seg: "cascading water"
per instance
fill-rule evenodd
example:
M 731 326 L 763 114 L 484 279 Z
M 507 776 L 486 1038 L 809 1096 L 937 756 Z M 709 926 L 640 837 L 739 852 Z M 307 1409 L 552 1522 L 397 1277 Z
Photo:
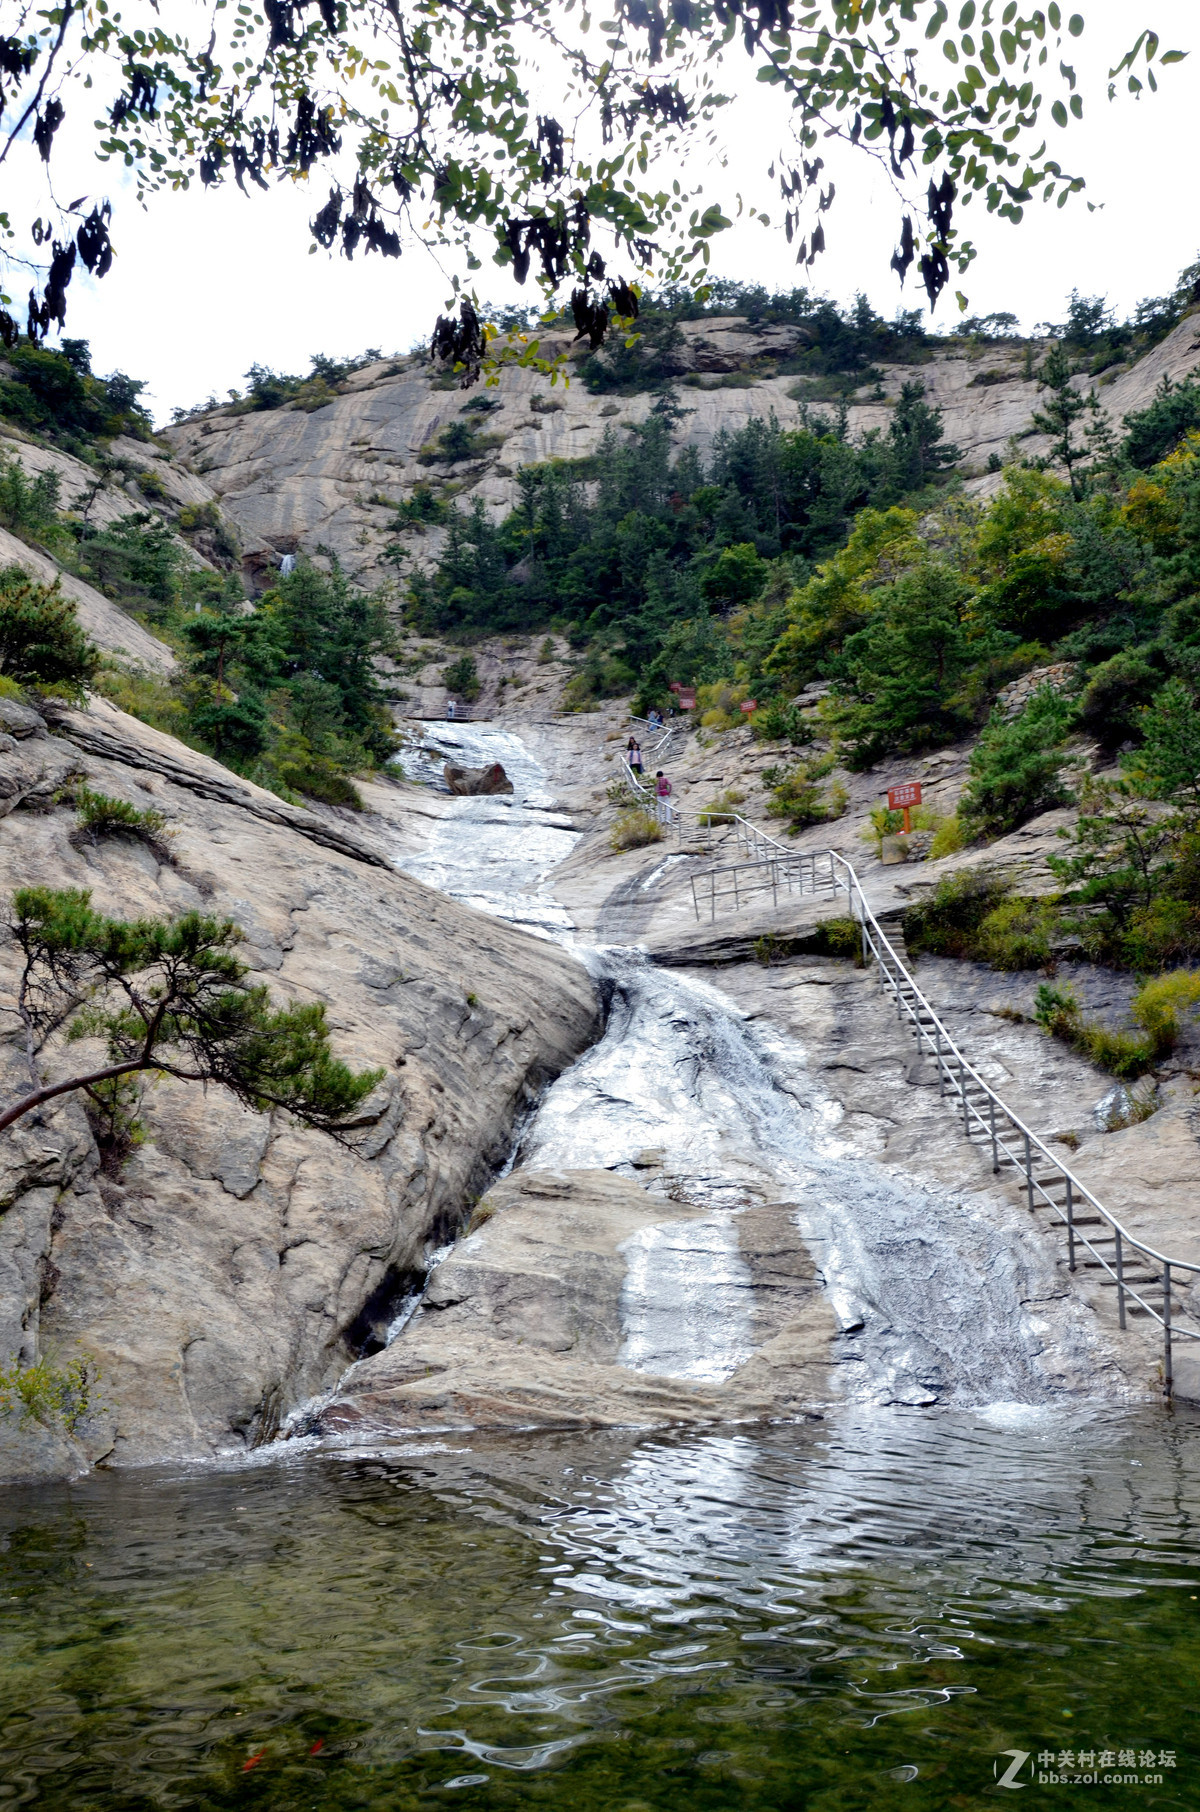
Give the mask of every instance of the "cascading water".
M 397 857 L 399 865 L 461 899 L 572 944 L 609 1004 L 603 1038 L 551 1086 L 520 1137 L 514 1161 L 534 1169 L 610 1168 L 700 1208 L 700 1217 L 651 1227 L 626 1242 L 622 1363 L 635 1370 L 700 1381 L 726 1379 L 753 1351 L 751 1277 L 739 1250 L 736 1216 L 755 1202 L 785 1202 L 822 1275 L 841 1330 L 835 1354 L 845 1392 L 858 1401 L 893 1403 L 1039 1401 L 1055 1393 L 1063 1376 L 1087 1377 L 1095 1355 L 1095 1334 L 1063 1292 L 1047 1256 L 1023 1229 L 985 1220 L 953 1198 L 852 1154 L 836 1133 L 840 1109 L 819 1091 L 799 1049 L 781 1034 L 750 1025 L 715 987 L 654 967 L 637 951 L 579 945 L 545 884 L 578 835 L 554 808 L 545 773 L 516 736 L 478 726 L 438 726 L 430 773 L 444 754 L 475 765 L 501 760 L 516 788 L 511 799 L 450 800 L 425 849 Z

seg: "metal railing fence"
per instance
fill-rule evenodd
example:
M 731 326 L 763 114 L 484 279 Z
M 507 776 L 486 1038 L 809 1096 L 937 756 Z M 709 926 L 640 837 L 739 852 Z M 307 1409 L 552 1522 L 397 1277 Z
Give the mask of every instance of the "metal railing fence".
M 1175 1342 L 1200 1339 L 1200 1329 L 1182 1325 L 1178 1317 L 1180 1275 L 1200 1276 L 1200 1264 L 1169 1256 L 1134 1236 L 987 1083 L 963 1053 L 897 953 L 869 905 L 853 865 L 836 851 L 799 852 L 787 848 L 737 814 L 685 814 L 657 796 L 626 767 L 627 780 L 642 804 L 676 837 L 702 835 L 710 844 L 716 823 L 747 857 L 692 876 L 692 897 L 697 919 L 705 902 L 712 922 L 719 903 L 730 898 L 736 911 L 743 896 L 769 888 L 776 903 L 780 892 L 846 894 L 850 915 L 859 923 L 864 964 L 875 963 L 880 984 L 895 1000 L 898 1019 L 913 1032 L 919 1054 L 931 1056 L 937 1066 L 940 1096 L 953 1100 L 966 1137 L 989 1146 L 993 1175 L 1011 1168 L 1019 1177 L 1030 1213 L 1047 1207 L 1066 1233 L 1069 1271 L 1099 1270 L 1101 1287 L 1115 1287 L 1119 1326 L 1125 1330 L 1129 1316 L 1148 1318 L 1162 1328 L 1165 1396 L 1173 1395 Z

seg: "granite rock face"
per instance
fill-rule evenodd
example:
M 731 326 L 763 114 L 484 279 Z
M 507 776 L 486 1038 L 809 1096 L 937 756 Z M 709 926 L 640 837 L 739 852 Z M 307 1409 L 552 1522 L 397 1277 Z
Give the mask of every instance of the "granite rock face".
M 498 762 L 488 766 L 475 768 L 465 768 L 456 764 L 447 763 L 443 771 L 446 785 L 453 796 L 469 796 L 512 795 L 514 788 L 502 765 Z
M 484 395 L 493 406 L 482 419 L 472 408 L 482 393 L 448 388 L 422 355 L 368 366 L 353 376 L 337 399 L 309 413 L 299 406 L 241 414 L 218 410 L 178 424 L 164 434 L 180 462 L 214 494 L 240 533 L 249 559 L 269 570 L 283 553 L 331 548 L 351 577 L 375 585 L 393 576 L 382 556 L 396 535 L 395 510 L 419 484 L 451 476 L 466 507 L 477 497 L 498 515 L 517 503 L 517 470 L 528 463 L 595 455 L 607 430 L 621 438 L 648 417 L 656 398 L 649 394 L 612 398 L 589 394 L 579 379 L 555 384 L 533 371 L 510 367 Z M 1009 458 L 1009 442 L 1017 436 L 1023 456 L 1045 451 L 1046 439 L 1031 431 L 1031 417 L 1043 399 L 1020 346 L 973 349 L 952 340 L 923 365 L 883 367 L 883 401 L 867 385 L 848 400 L 851 434 L 886 428 L 903 383 L 920 380 L 930 403 L 943 412 L 946 439 L 960 448 L 971 489 L 986 494 L 1001 482 L 988 464 Z M 753 325 L 737 316 L 684 324 L 676 358 L 685 413 L 673 431 L 676 447 L 693 446 L 707 459 L 718 434 L 774 415 L 785 428 L 799 426 L 807 402 L 804 379 L 760 374 L 801 348 L 801 328 Z M 1193 315 L 1133 367 L 1097 384 L 1100 403 L 1118 430 L 1124 413 L 1146 406 L 1164 376 L 1176 381 L 1200 366 L 1200 329 Z M 438 455 L 439 436 L 460 419 L 482 429 L 469 456 L 451 465 Z M 406 528 L 404 548 L 422 565 L 437 557 L 445 530 Z M 543 351 L 567 350 L 569 374 L 580 350 L 547 338 Z M 726 387 L 729 373 L 744 373 L 746 387 Z
M 324 1001 L 336 1052 L 357 1068 L 382 1066 L 387 1073 L 342 1144 L 279 1116 L 250 1113 L 219 1088 L 146 1079 L 137 1111 L 146 1134 L 125 1165 L 105 1175 L 79 1095 L 68 1095 L 0 1135 L 0 1359 L 88 1355 L 98 1363 L 104 1413 L 83 1442 L 5 1423 L 0 1474 L 38 1476 L 75 1470 L 106 1453 L 112 1464 L 211 1454 L 267 1440 L 294 1405 L 329 1386 L 377 1333 L 410 1272 L 424 1270 L 426 1249 L 456 1230 L 506 1154 L 514 1115 L 594 1037 L 598 1007 L 586 972 L 559 948 L 467 910 L 391 869 L 363 828 L 292 808 L 107 706 L 30 730 L 0 750 L 0 790 L 9 809 L 0 826 L 0 886 L 88 887 L 104 910 L 123 917 L 196 908 L 234 918 L 246 932 L 243 956 L 279 1001 Z M 127 837 L 81 838 L 72 809 L 52 802 L 58 783 L 75 773 L 99 790 L 166 815 L 165 853 Z M 0 1025 L 3 1099 L 14 1099 L 29 1085 L 24 1053 L 9 1013 Z M 91 1048 L 48 1046 L 41 1063 L 48 1076 L 68 1075 Z M 0 948 L 3 998 L 12 1000 L 16 951 Z
M 607 1170 L 526 1171 L 497 1183 L 479 1205 L 469 1235 L 435 1271 L 413 1319 L 389 1347 L 354 1366 L 310 1425 L 324 1434 L 358 1435 L 472 1428 L 640 1426 L 800 1415 L 829 1399 L 829 1348 L 835 1329 L 833 1315 L 787 1204 L 759 1204 L 736 1217 L 740 1268 L 753 1326 L 753 1352 L 724 1377 L 671 1375 L 671 1364 L 646 1348 L 672 1338 L 672 1329 L 651 1329 L 641 1340 L 636 1252 L 667 1240 L 677 1264 L 687 1261 L 688 1228 L 703 1212 Z M 694 1331 L 701 1343 L 720 1348 L 720 1328 L 699 1324 Z

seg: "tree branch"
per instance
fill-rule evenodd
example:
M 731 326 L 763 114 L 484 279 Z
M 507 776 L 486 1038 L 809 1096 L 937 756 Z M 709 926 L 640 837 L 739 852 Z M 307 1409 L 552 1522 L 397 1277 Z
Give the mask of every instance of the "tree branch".
M 45 1102 L 67 1093 L 123 1075 L 163 1066 L 146 1061 L 143 1055 L 136 1059 L 110 1066 L 37 1089 L 0 1113 L 0 1132 Z

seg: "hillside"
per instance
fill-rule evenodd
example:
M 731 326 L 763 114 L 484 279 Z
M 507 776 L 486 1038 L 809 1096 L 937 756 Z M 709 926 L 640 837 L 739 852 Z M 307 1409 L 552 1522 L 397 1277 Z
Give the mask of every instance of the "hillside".
M 422 356 L 370 365 L 345 381 L 344 393 L 313 408 L 305 401 L 238 415 L 222 408 L 169 428 L 164 437 L 189 474 L 211 489 L 241 537 L 247 558 L 259 567 L 275 555 L 330 549 L 357 582 L 371 586 L 396 576 L 385 554 L 396 538 L 395 509 L 432 481 L 451 491 L 460 508 L 479 497 L 497 518 L 515 508 L 520 468 L 540 462 L 585 460 L 598 452 L 606 429 L 644 425 L 658 399 L 656 393 L 593 395 L 574 371 L 586 354 L 551 337 L 542 341 L 543 352 L 568 351 L 567 380 L 555 383 L 531 370 L 506 369 L 493 389 L 464 391 L 448 385 Z M 930 405 L 942 412 L 946 440 L 959 447 L 970 494 L 987 494 L 997 483 L 988 461 L 1008 461 L 1014 441 L 1022 458 L 1038 457 L 1049 443 L 1030 426 L 1041 398 L 1023 342 L 950 343 L 918 364 L 880 364 L 880 377 L 848 393 L 847 429 L 852 438 L 886 428 L 903 382 L 920 379 Z M 735 315 L 680 324 L 685 345 L 674 357 L 682 415 L 671 434 L 674 448 L 692 447 L 707 461 L 718 435 L 775 415 L 784 428 L 800 427 L 807 407 L 830 411 L 828 387 L 791 376 L 756 376 L 763 364 L 797 343 L 785 328 L 761 327 Z M 1190 316 L 1129 369 L 1121 369 L 1099 388 L 1100 401 L 1115 429 L 1125 413 L 1146 407 L 1164 378 L 1177 382 L 1200 367 L 1200 328 Z M 490 444 L 455 462 L 421 461 L 455 423 L 479 426 Z M 417 527 L 404 545 L 419 560 L 433 559 L 444 541 L 444 529 Z M 1046 349 L 1037 342 L 1030 348 L 1035 365 Z

